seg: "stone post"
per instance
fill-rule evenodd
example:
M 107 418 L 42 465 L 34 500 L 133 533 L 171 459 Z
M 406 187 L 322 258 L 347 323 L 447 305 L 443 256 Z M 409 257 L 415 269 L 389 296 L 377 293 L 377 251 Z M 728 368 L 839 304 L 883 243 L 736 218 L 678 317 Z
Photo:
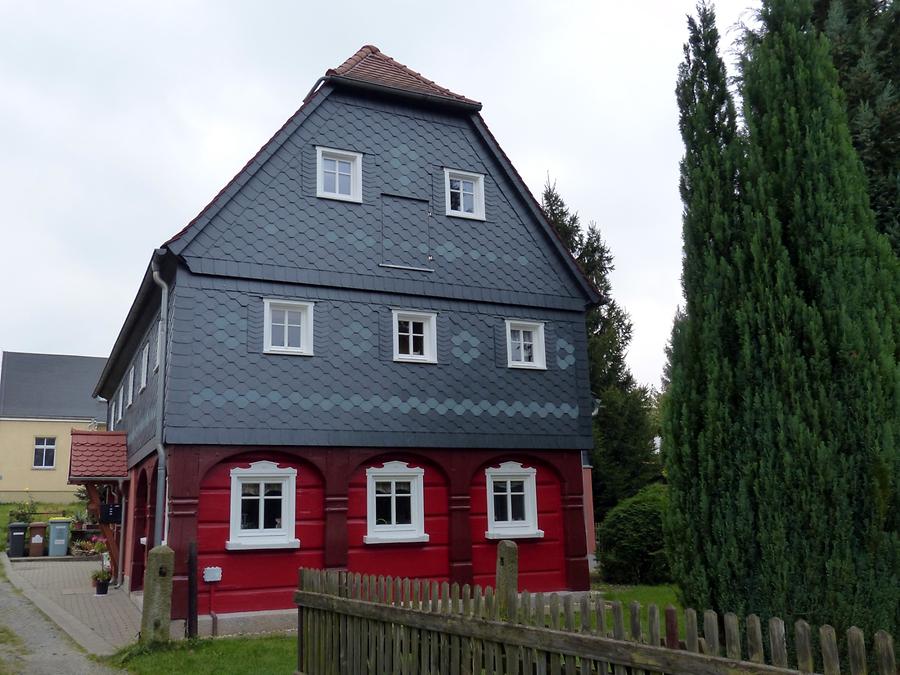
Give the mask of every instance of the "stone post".
M 496 599 L 499 603 L 501 619 L 515 618 L 508 616 L 509 598 L 518 591 L 518 552 L 516 543 L 509 540 L 500 540 L 497 550 L 496 572 L 495 583 Z
M 144 576 L 143 605 L 140 642 L 144 644 L 169 641 L 170 629 L 174 565 L 174 551 L 164 544 L 150 549 Z

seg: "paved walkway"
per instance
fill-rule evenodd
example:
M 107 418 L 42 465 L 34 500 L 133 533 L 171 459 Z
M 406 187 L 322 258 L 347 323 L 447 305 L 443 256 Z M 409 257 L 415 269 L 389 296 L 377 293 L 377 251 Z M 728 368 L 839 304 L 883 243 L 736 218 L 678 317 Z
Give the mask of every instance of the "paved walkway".
M 91 583 L 91 574 L 97 567 L 97 561 L 54 561 L 35 559 L 8 559 L 5 554 L 0 554 L 10 582 L 83 648 L 90 653 L 100 655 L 112 654 L 121 648 L 136 641 L 140 626 L 140 611 L 124 591 L 110 588 L 108 596 L 97 596 Z

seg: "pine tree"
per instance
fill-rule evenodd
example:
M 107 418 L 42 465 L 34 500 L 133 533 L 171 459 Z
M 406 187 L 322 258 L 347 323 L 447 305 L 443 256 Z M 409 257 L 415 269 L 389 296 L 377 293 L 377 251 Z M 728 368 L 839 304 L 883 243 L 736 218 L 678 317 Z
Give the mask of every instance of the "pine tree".
M 686 316 L 673 333 L 672 383 L 666 412 L 667 460 L 674 515 L 667 522 L 675 572 L 689 602 L 725 610 L 832 624 L 841 631 L 854 624 L 868 632 L 900 628 L 900 453 L 895 443 L 900 431 L 898 348 L 900 268 L 886 238 L 879 234 L 869 205 L 864 170 L 853 147 L 842 96 L 826 38 L 813 28 L 810 0 L 764 0 L 761 15 L 763 30 L 741 66 L 744 134 L 706 155 L 724 169 L 717 188 L 712 167 L 691 172 L 691 158 L 700 156 L 689 133 L 682 181 L 700 188 L 685 192 L 685 272 Z M 679 97 L 683 116 L 700 125 L 712 118 Z M 688 67 L 705 52 L 692 40 L 678 86 L 681 93 Z M 702 204 L 719 194 L 738 204 L 719 213 Z M 697 77 L 704 100 L 715 100 L 712 77 Z M 712 256 L 721 231 L 729 247 Z M 719 275 L 704 274 L 716 258 L 722 266 Z M 700 28 L 709 23 L 709 10 L 701 5 Z M 699 367 L 693 350 L 710 351 Z M 734 226 L 719 229 L 723 212 Z M 726 168 L 731 156 L 738 171 Z M 711 57 L 707 70 L 718 69 Z
M 900 57 L 900 3 L 881 0 L 815 0 L 813 17 L 815 26 L 825 33 L 831 44 L 831 53 L 845 99 L 852 139 L 866 172 L 870 204 L 875 215 L 877 229 L 887 235 L 891 241 L 895 254 L 900 255 Z
M 636 494 L 643 486 L 659 477 L 661 469 L 654 445 L 654 429 L 650 415 L 652 403 L 648 389 L 637 385 L 626 364 L 625 355 L 632 333 L 632 324 L 626 312 L 612 297 L 609 275 L 613 268 L 613 258 L 595 223 L 590 223 L 585 231 L 581 228 L 579 214 L 569 209 L 553 184 L 548 179 L 542 197 L 542 205 L 545 213 L 574 257 L 601 294 L 601 303 L 587 314 L 588 352 L 591 390 L 601 403 L 594 419 L 593 484 L 595 515 L 599 521 L 606 512 L 622 499 Z
M 730 310 L 737 296 L 741 230 L 737 216 L 735 157 L 738 147 L 735 106 L 729 92 L 725 65 L 719 55 L 714 9 L 700 3 L 697 18 L 688 17 L 689 40 L 684 47 L 684 61 L 680 67 L 676 94 L 680 111 L 679 126 L 686 150 L 681 165 L 680 190 L 684 206 L 683 219 L 684 270 L 681 278 L 686 305 L 676 318 L 670 345 L 670 363 L 665 376 L 669 381 L 663 404 L 663 448 L 671 494 L 665 529 L 673 573 L 688 603 L 700 607 L 731 607 L 721 602 L 735 576 L 748 573 L 740 542 L 753 534 L 747 485 L 741 483 L 742 468 L 738 457 L 726 449 L 735 446 L 735 411 L 740 394 L 734 375 L 734 356 L 740 347 Z

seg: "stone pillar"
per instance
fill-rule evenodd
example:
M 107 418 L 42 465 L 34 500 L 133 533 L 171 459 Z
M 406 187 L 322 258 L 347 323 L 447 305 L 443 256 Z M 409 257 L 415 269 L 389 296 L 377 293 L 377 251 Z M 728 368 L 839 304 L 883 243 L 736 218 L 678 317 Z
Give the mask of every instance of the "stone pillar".
M 174 564 L 174 551 L 165 544 L 150 549 L 144 579 L 143 604 L 140 643 L 145 644 L 157 642 L 165 642 L 169 641 Z

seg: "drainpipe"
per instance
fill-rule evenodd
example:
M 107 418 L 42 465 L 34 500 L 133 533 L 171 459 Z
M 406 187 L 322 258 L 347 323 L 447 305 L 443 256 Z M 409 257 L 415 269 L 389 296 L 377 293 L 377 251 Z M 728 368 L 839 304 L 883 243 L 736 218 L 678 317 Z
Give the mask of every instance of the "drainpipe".
M 121 522 L 119 527 L 118 560 L 118 566 L 116 584 L 115 588 L 119 588 L 123 585 L 124 567 L 124 559 L 125 521 L 127 510 L 127 498 L 126 494 L 123 490 L 123 478 L 118 479 L 118 487 L 120 498 L 120 504 Z
M 164 384 L 166 369 L 166 347 L 165 343 L 167 332 L 169 286 L 161 277 L 159 269 L 159 258 L 165 253 L 164 249 L 157 249 L 151 260 L 152 279 L 161 288 L 161 304 L 159 338 L 161 342 L 159 347 L 160 363 L 157 390 L 158 412 L 156 430 L 156 450 L 158 459 L 157 468 L 157 492 L 156 499 L 153 546 L 159 546 L 162 542 L 164 518 L 166 507 L 166 453 L 163 444 L 163 420 L 165 388 Z

